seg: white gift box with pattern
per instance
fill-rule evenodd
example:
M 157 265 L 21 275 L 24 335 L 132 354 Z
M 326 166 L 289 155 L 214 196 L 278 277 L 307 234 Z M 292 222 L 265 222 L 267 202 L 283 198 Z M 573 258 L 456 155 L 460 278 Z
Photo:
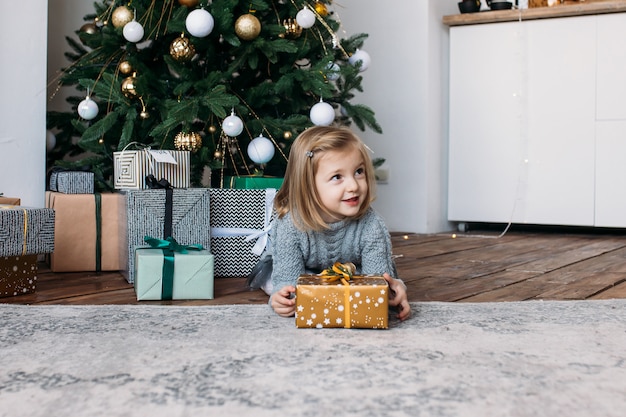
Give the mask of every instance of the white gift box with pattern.
M 211 251 L 214 256 L 215 277 L 225 278 L 232 277 L 246 277 L 255 266 L 269 241 L 268 236 L 273 216 L 273 205 L 276 189 L 223 189 L 211 188 L 210 192 L 211 220 Z
M 143 150 L 125 150 L 118 152 L 114 152 L 114 188 L 123 190 L 134 189 L 147 189 L 145 178 L 150 174 L 154 176 L 156 180 L 166 179 L 174 188 L 188 188 L 190 185 L 190 151 L 141 149 Z

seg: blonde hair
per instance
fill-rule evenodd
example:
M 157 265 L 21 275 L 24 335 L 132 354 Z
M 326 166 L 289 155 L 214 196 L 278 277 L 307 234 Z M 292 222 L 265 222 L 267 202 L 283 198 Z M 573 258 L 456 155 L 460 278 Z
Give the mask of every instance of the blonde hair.
M 275 198 L 274 206 L 280 219 L 290 211 L 295 225 L 302 230 L 321 230 L 328 229 L 329 225 L 323 220 L 322 213 L 330 214 L 321 202 L 315 183 L 315 177 L 319 163 L 320 155 L 325 152 L 343 150 L 353 147 L 359 151 L 364 163 L 365 176 L 368 187 L 367 194 L 363 196 L 364 202 L 355 218 L 362 217 L 375 199 L 375 183 L 374 168 L 367 147 L 357 135 L 347 128 L 316 126 L 307 129 L 297 137 L 291 147 L 284 181 Z

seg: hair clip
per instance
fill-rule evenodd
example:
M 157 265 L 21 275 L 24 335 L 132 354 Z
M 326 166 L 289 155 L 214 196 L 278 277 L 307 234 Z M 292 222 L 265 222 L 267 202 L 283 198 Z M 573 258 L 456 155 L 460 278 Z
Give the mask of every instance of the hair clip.
M 310 151 L 306 151 L 305 155 L 309 158 L 312 158 L 314 154 L 313 155 L 313 151 L 309 150 Z

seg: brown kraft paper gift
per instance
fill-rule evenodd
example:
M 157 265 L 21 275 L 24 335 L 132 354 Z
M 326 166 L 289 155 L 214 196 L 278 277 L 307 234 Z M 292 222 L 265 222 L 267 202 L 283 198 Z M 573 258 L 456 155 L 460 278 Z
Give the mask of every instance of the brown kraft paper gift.
M 124 204 L 124 196 L 118 193 L 105 193 L 99 194 L 101 199 L 100 211 L 97 211 L 96 203 L 98 194 L 66 194 L 47 191 L 46 196 L 46 206 L 55 209 L 55 250 L 50 256 L 50 267 L 53 272 L 106 271 L 115 271 L 123 269 L 120 256 L 120 246 L 123 239 L 123 232 L 120 213 Z M 100 230 L 100 243 L 98 246 L 98 225 Z
M 0 196 L 0 204 L 11 205 L 18 206 L 22 203 L 21 202 L 20 198 L 16 198 L 4 197 Z

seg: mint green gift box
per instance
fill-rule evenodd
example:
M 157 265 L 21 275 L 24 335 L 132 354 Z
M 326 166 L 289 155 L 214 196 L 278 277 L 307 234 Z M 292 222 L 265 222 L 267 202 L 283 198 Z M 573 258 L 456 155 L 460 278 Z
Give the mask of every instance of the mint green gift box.
M 149 247 L 135 249 L 135 264 L 136 272 L 134 284 L 137 300 L 179 300 L 214 299 L 214 256 L 207 250 L 192 250 L 180 252 L 170 251 L 166 249 Z M 169 262 L 170 269 L 166 268 Z
M 279 189 L 285 178 L 279 177 L 259 176 L 251 175 L 249 176 L 225 176 L 223 188 L 240 189 L 265 189 L 270 188 Z

